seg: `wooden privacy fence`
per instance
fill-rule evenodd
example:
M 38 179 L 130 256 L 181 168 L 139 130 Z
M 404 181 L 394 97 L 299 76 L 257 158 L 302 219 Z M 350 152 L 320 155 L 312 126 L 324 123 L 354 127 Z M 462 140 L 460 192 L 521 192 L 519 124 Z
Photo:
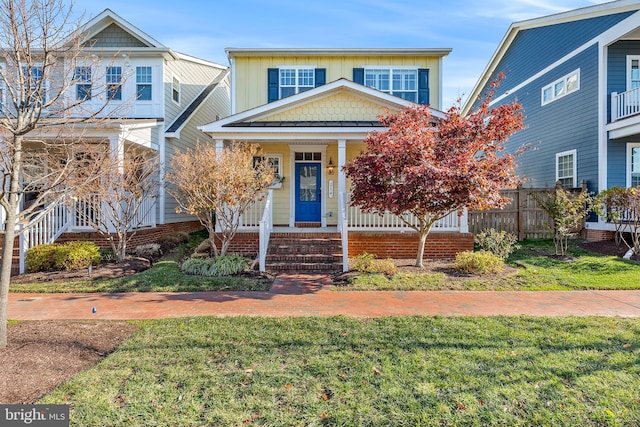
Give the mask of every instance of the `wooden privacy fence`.
M 539 207 L 534 194 L 548 193 L 555 190 L 547 188 L 519 188 L 503 190 L 500 192 L 512 200 L 502 209 L 495 209 L 480 211 L 469 211 L 468 216 L 469 232 L 478 233 L 485 229 L 493 228 L 499 231 L 504 231 L 517 235 L 519 240 L 530 239 L 552 238 L 551 219 L 547 213 Z M 576 188 L 572 191 L 580 192 L 583 188 Z

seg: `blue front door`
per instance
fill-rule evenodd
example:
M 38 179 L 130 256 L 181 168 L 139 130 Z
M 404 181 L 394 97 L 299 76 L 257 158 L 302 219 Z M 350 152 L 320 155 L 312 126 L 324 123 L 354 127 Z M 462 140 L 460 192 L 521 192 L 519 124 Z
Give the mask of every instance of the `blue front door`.
M 295 186 L 296 200 L 295 204 L 296 221 L 301 222 L 319 222 L 321 218 L 320 164 L 316 163 L 296 163 L 296 181 Z

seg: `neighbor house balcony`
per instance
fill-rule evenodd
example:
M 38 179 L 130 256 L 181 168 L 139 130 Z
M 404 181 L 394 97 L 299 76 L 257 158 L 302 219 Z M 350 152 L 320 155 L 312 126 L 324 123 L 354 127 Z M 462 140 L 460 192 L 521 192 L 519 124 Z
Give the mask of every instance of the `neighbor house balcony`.
M 615 92 L 611 93 L 611 122 L 615 122 L 626 118 L 640 114 L 640 88 L 636 88 L 631 90 L 619 93 Z

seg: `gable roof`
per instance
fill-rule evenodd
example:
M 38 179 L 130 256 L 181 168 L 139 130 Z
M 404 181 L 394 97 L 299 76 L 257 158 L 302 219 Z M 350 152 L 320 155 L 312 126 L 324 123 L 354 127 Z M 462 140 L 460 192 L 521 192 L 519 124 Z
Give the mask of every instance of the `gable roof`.
M 182 112 L 168 127 L 165 132 L 165 136 L 179 138 L 180 132 L 192 115 L 196 113 L 199 108 L 218 86 L 228 75 L 230 71 L 226 70 L 219 73 L 202 91 Z
M 495 77 L 499 65 L 520 33 L 524 31 L 561 24 L 566 24 L 573 23 L 577 21 L 636 11 L 640 9 L 640 2 L 632 0 L 619 0 L 607 3 L 586 7 L 551 15 L 512 23 L 502 39 L 465 102 L 463 106 L 463 113 L 467 113 L 475 103 L 481 93 L 487 86 L 490 80 Z
M 168 49 L 167 47 L 126 20 L 111 10 L 107 8 L 84 25 L 82 30 L 85 34 L 85 38 L 88 42 L 90 40 L 101 32 L 114 24 L 123 29 L 145 46 L 153 48 Z
M 381 128 L 382 124 L 377 121 L 369 120 L 319 120 L 315 121 L 305 120 L 269 120 L 274 116 L 337 94 L 346 92 L 365 101 L 379 105 L 381 110 L 387 108 L 394 110 L 402 109 L 417 104 L 343 78 L 318 87 L 245 111 L 199 127 L 200 130 L 218 139 L 230 139 L 247 138 L 261 134 L 269 134 L 275 138 L 283 138 L 284 134 L 300 136 L 306 132 L 308 137 L 323 135 L 342 135 L 346 134 L 361 135 L 373 130 Z M 435 118 L 443 118 L 445 113 L 431 108 L 432 113 Z

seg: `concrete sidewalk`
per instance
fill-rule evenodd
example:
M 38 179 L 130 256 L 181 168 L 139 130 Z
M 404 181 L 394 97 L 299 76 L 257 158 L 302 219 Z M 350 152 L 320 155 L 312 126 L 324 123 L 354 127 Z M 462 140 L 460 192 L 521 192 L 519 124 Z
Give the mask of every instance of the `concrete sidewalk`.
M 394 315 L 490 316 L 499 315 L 562 316 L 605 316 L 640 317 L 640 291 L 510 291 L 504 292 L 482 291 L 412 291 L 408 292 L 388 291 L 334 291 L 327 289 L 331 282 L 330 276 L 319 274 L 291 274 L 278 276 L 270 292 L 206 292 L 180 293 L 58 294 L 10 293 L 8 313 L 10 319 L 23 320 L 64 319 L 152 319 L 191 316 L 324 316 L 341 315 L 357 317 L 370 317 Z

